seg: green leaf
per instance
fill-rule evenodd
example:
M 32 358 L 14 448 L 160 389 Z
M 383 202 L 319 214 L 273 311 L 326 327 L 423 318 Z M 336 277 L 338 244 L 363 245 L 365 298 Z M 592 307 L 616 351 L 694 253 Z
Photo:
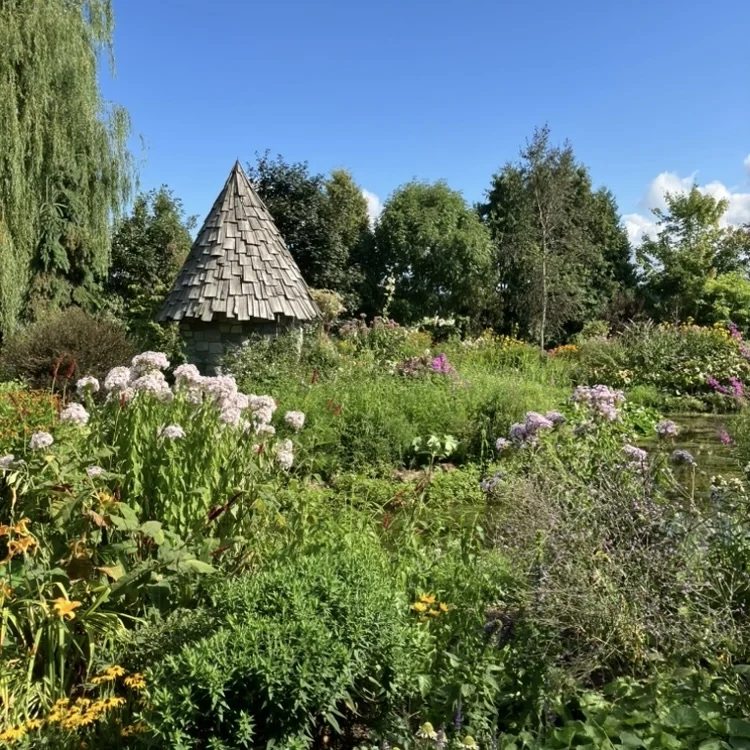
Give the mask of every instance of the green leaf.
M 700 720 L 700 716 L 697 710 L 691 706 L 683 705 L 672 707 L 664 721 L 665 726 L 680 728 L 691 728 L 696 726 Z
M 735 750 L 750 750 L 750 738 L 740 737 L 731 737 L 729 741 L 730 746 Z
M 217 572 L 215 568 L 209 564 L 194 558 L 185 560 L 179 562 L 178 567 L 181 570 L 186 571 L 190 571 L 202 574 L 212 574 Z
M 643 747 L 644 745 L 643 741 L 636 735 L 632 733 L 625 731 L 621 731 L 619 735 L 620 742 L 624 745 L 628 747 Z
M 731 718 L 727 720 L 727 731 L 731 738 L 750 738 L 750 722 L 741 719 Z
M 164 539 L 164 532 L 162 528 L 162 524 L 160 522 L 152 520 L 144 523 L 140 527 L 141 533 L 150 538 L 157 544 L 163 543 Z
M 711 740 L 706 740 L 700 744 L 698 750 L 724 750 L 730 746 L 727 743 L 721 740 L 715 739 L 709 739 Z

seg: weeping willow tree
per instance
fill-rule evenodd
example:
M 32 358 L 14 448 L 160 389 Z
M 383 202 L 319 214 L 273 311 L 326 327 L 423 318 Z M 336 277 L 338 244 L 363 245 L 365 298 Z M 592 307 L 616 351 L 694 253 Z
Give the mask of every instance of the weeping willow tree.
M 97 76 L 99 58 L 103 55 L 113 64 L 111 41 L 114 22 L 110 0 L 0 0 L 0 332 L 8 333 L 26 316 L 33 317 L 43 307 L 75 303 L 85 306 L 92 304 L 99 280 L 105 277 L 109 266 L 110 223 L 129 198 L 133 170 L 126 143 L 130 128 L 127 113 L 121 108 L 103 102 Z

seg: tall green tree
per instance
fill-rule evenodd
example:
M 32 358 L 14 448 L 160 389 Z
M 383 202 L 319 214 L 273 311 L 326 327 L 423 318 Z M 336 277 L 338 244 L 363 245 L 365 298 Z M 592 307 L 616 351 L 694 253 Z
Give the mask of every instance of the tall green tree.
M 607 189 L 593 190 L 588 170 L 576 160 L 572 147 L 567 143 L 560 147 L 551 145 L 549 128 L 536 129 L 532 139 L 522 151 L 518 162 L 506 164 L 493 178 L 485 203 L 479 207 L 480 214 L 491 231 L 500 279 L 496 323 L 507 329 L 517 327 L 544 347 L 552 340 L 603 314 L 615 292 L 632 285 L 635 281 L 627 235 L 620 225 L 616 202 Z
M 267 153 L 257 156 L 255 165 L 248 165 L 248 175 L 267 207 L 308 284 L 315 288 L 332 290 L 340 294 L 350 309 L 357 308 L 362 277 L 358 264 L 371 237 L 366 202 L 360 190 L 347 170 L 334 170 L 329 177 L 310 172 L 307 162 L 287 163 L 281 155 L 272 160 Z
M 108 274 L 111 218 L 119 212 L 128 199 L 133 167 L 126 145 L 130 124 L 124 109 L 104 103 L 97 83 L 97 62 L 101 51 L 111 53 L 113 18 L 111 0 L 0 0 L 0 263 L 0 331 L 8 333 L 28 311 L 32 315 L 51 304 L 91 304 L 99 282 Z
M 182 202 L 165 185 L 160 189 L 136 196 L 131 213 L 117 222 L 112 240 L 112 260 L 106 284 L 111 309 L 125 322 L 131 334 L 144 346 L 173 346 L 174 336 L 164 334 L 164 330 L 154 322 L 155 316 L 184 261 L 192 244 L 191 232 L 196 224 L 196 216 L 185 217 Z
M 359 307 L 361 300 L 361 290 L 364 279 L 363 265 L 372 247 L 372 236 L 366 199 L 350 173 L 344 169 L 333 170 L 324 183 L 325 200 L 324 215 L 326 243 L 325 253 L 327 260 L 321 274 L 318 286 L 338 292 L 343 298 L 348 309 L 352 311 Z
M 488 289 L 493 287 L 492 264 L 492 248 L 489 233 L 460 193 L 449 188 L 445 182 L 428 183 L 413 181 L 397 189 L 386 202 L 375 229 L 375 248 L 370 273 L 382 288 L 385 280 L 390 277 L 396 282 L 391 310 L 394 317 L 404 323 L 412 323 L 426 316 L 463 316 L 478 321 Z
M 653 314 L 663 319 L 684 319 L 691 317 L 701 322 L 713 322 L 704 317 L 708 309 L 726 308 L 726 300 L 730 298 L 741 299 L 746 293 L 738 287 L 747 276 L 750 265 L 750 233 L 746 227 L 721 226 L 721 221 L 728 208 L 728 202 L 701 193 L 696 185 L 687 193 L 665 194 L 666 208 L 652 211 L 657 219 L 657 230 L 655 236 L 645 236 L 638 252 L 638 259 L 643 273 L 645 289 Z M 707 292 L 712 298 L 718 294 L 724 301 L 716 307 L 703 298 Z M 719 284 L 715 282 L 728 274 Z

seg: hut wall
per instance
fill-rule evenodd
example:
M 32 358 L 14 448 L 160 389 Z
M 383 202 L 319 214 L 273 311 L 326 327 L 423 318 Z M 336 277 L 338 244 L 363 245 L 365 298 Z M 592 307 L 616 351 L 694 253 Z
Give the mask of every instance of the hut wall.
M 296 325 L 294 319 L 280 318 L 276 321 L 254 319 L 250 321 L 240 321 L 229 319 L 218 319 L 209 322 L 193 319 L 183 319 L 179 325 L 180 333 L 185 343 L 187 360 L 198 367 L 202 374 L 214 374 L 219 360 L 230 349 L 242 346 L 258 336 L 275 337 Z

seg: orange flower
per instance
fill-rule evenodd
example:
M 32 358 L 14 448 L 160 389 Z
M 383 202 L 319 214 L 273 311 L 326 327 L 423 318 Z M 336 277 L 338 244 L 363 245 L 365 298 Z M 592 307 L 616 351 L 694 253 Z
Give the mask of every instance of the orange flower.
M 21 535 L 25 535 L 29 534 L 27 526 L 30 522 L 30 519 L 24 518 L 15 525 L 12 530 L 17 534 Z
M 75 618 L 74 610 L 82 605 L 82 603 L 78 601 L 72 601 L 61 597 L 53 601 L 53 608 L 56 614 L 63 619 L 67 619 L 71 620 Z

